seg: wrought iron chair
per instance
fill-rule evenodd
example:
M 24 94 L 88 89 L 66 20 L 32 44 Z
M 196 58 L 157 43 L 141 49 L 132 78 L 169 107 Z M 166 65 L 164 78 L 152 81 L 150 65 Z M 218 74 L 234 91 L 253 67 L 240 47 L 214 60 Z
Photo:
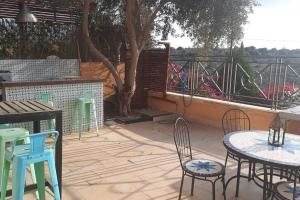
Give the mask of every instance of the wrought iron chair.
M 224 180 L 225 172 L 225 167 L 221 163 L 214 161 L 209 160 L 205 160 L 193 159 L 190 140 L 189 131 L 186 121 L 183 118 L 179 117 L 176 121 L 173 134 L 176 147 L 180 162 L 182 170 L 182 176 L 179 195 L 179 200 L 181 199 L 182 189 L 185 175 L 186 176 L 192 177 L 191 196 L 193 195 L 194 187 L 194 183 L 195 179 L 206 181 L 210 182 L 212 184 L 213 200 L 215 200 L 215 187 L 216 181 L 221 180 L 223 185 L 223 189 L 224 199 L 226 199 L 225 192 L 225 178 Z
M 273 200 L 274 198 L 278 200 L 300 200 L 300 189 L 299 182 L 297 185 L 297 181 L 299 176 L 299 172 L 297 171 L 293 171 L 293 179 L 295 180 L 289 179 L 287 180 L 289 181 L 281 181 L 274 184 L 273 189 L 273 194 L 271 199 Z
M 243 111 L 239 109 L 231 109 L 227 111 L 223 114 L 222 120 L 222 124 L 223 130 L 225 135 L 231 132 L 237 131 L 250 130 L 250 119 L 248 115 Z M 232 158 L 234 160 L 238 162 L 237 176 L 236 191 L 236 197 L 238 197 L 239 191 L 240 174 L 241 168 L 242 163 L 248 163 L 249 165 L 249 170 L 248 179 L 250 182 L 251 178 L 252 163 L 248 161 L 243 159 L 243 160 L 232 152 L 227 151 L 227 153 L 225 161 L 225 169 L 227 165 L 228 158 Z M 253 166 L 254 168 L 254 163 Z M 228 182 L 230 181 L 229 179 Z

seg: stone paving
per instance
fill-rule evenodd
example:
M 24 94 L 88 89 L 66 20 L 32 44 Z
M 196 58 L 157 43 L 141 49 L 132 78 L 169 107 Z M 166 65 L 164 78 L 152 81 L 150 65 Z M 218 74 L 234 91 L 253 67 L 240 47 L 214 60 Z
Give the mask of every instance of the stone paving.
M 178 195 L 181 177 L 181 170 L 172 135 L 173 125 L 150 122 L 127 125 L 120 125 L 106 126 L 102 129 L 99 138 L 93 133 L 86 133 L 80 142 L 76 134 L 68 135 L 64 136 L 63 147 L 63 200 L 172 200 L 178 199 Z M 193 149 L 194 157 L 199 158 L 212 159 L 224 163 L 226 152 L 222 142 L 223 132 L 219 129 L 200 124 L 190 124 L 190 135 Z M 235 199 L 247 200 L 262 199 L 262 191 L 252 182 L 242 179 L 240 189 L 240 198 L 235 198 L 235 182 L 231 183 L 227 190 L 227 199 Z M 200 181 L 195 181 L 195 187 L 194 196 L 190 197 L 190 190 L 191 182 L 190 178 L 185 178 L 183 193 L 182 199 L 187 199 L 208 200 L 212 199 L 211 184 Z M 229 160 L 226 174 L 227 179 L 236 172 L 236 162 Z M 216 199 L 223 199 L 222 192 L 222 185 L 217 183 Z M 35 199 L 32 195 L 28 194 L 25 199 Z M 247 173 L 247 165 L 242 172 Z

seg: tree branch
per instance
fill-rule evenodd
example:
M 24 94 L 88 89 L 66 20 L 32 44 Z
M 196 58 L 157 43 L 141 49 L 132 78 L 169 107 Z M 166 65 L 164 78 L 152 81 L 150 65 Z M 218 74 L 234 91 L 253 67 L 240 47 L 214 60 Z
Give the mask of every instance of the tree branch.
M 93 43 L 90 37 L 88 27 L 89 22 L 88 19 L 90 11 L 90 6 L 93 1 L 94 0 L 84 0 L 83 5 L 83 9 L 82 28 L 82 32 L 83 38 L 88 47 L 89 51 L 92 55 L 93 56 L 103 62 L 107 67 L 112 74 L 115 80 L 118 89 L 120 92 L 123 88 L 123 83 L 117 70 L 109 59 L 96 48 Z
M 145 46 L 149 37 L 150 33 L 151 27 L 152 26 L 154 21 L 157 16 L 158 13 L 166 3 L 167 3 L 171 0 L 161 0 L 153 10 L 147 22 L 146 23 L 142 32 L 142 36 L 139 41 L 139 50 L 142 50 Z

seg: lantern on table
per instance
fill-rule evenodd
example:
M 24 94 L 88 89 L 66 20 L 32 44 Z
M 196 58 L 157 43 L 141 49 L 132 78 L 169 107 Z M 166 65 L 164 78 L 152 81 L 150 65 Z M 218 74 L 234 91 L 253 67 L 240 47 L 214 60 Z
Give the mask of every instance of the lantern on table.
M 269 128 L 268 144 L 278 147 L 284 145 L 285 135 L 286 128 L 285 127 L 284 123 L 282 123 L 278 114 L 272 122 Z

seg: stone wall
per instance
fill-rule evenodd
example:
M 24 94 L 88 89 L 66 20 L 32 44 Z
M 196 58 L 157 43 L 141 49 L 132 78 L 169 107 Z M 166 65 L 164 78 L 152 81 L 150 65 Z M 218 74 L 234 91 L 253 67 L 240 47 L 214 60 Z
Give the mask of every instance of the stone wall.
M 251 123 L 251 129 L 268 130 L 270 124 L 277 114 L 277 111 L 271 110 L 267 108 L 244 104 L 229 102 L 219 100 L 200 97 L 196 97 L 184 96 L 179 94 L 173 93 L 167 93 L 165 101 L 161 93 L 153 92 L 149 92 L 148 97 L 148 103 L 149 107 L 156 109 L 163 110 L 176 113 L 182 115 L 189 120 L 194 121 L 212 126 L 222 128 L 222 123 L 221 123 L 223 114 L 229 109 L 238 108 L 244 111 L 249 115 Z M 293 121 L 288 122 L 288 132 L 298 134 L 300 134 L 300 127 L 299 122 Z

